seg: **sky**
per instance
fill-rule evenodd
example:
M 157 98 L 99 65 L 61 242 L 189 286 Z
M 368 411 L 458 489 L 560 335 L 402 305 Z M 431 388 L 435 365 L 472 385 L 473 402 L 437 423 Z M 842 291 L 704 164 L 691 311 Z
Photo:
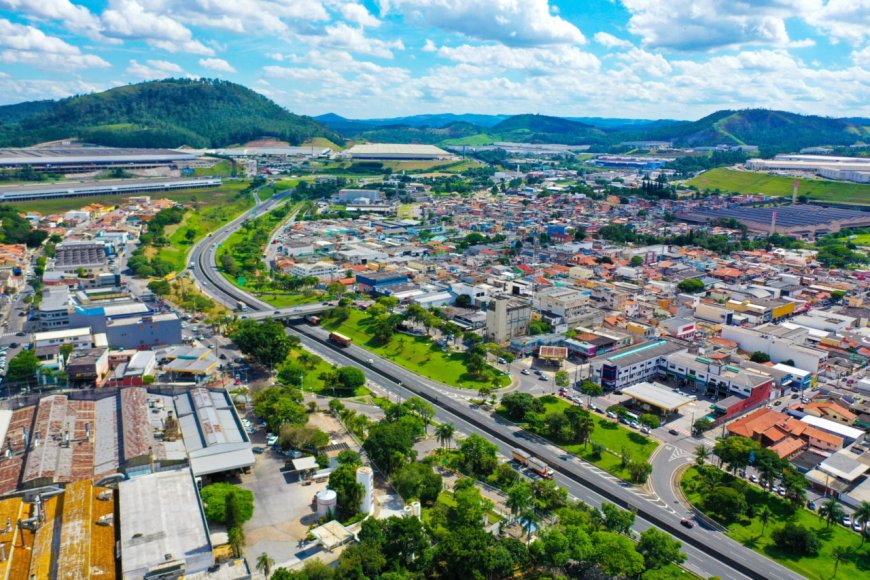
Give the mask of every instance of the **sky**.
M 221 78 L 246 85 L 298 114 L 315 115 L 331 112 L 351 118 L 377 118 L 429 113 L 542 114 L 561 116 L 696 119 L 720 109 L 767 108 L 840 117 L 870 115 L 870 0 L 0 0 L 0 104 L 65 97 L 168 76 Z

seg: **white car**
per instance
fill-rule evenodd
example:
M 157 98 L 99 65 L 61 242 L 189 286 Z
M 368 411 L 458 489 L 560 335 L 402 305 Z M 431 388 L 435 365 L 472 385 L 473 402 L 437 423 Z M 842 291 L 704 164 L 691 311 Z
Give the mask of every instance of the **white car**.
M 842 524 L 847 527 L 851 527 L 852 523 L 851 519 L 849 515 L 845 515 L 842 520 Z

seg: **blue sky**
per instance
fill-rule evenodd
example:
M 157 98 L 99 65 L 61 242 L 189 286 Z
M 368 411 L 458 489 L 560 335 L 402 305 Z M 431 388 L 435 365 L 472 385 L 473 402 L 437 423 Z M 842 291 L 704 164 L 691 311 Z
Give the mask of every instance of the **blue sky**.
M 870 116 L 870 0 L 0 0 L 0 104 L 73 95 L 166 76 L 219 77 L 249 86 L 297 113 L 315 115 L 331 111 L 351 118 L 384 117 L 423 113 L 538 113 L 555 115 L 694 119 L 723 108 L 763 107 L 834 116 Z

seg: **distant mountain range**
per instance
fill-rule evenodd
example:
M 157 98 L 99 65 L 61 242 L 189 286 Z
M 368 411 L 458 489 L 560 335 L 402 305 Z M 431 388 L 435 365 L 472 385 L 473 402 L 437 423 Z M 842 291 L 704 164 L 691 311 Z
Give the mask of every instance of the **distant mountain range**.
M 756 145 L 770 152 L 791 151 L 814 145 L 849 145 L 870 140 L 870 120 L 862 118 L 837 119 L 761 109 L 722 110 L 695 121 L 653 120 L 589 117 L 566 118 L 532 114 L 515 115 L 435 114 L 381 119 L 351 120 L 332 113 L 313 118 L 293 114 L 264 96 L 241 85 L 219 80 L 166 79 L 119 87 L 103 92 L 52 101 L 35 101 L 0 107 L 0 146 L 27 146 L 42 142 L 71 138 L 104 145 L 162 147 L 221 147 L 270 136 L 296 145 L 310 138 L 322 137 L 340 144 L 343 140 L 477 146 L 503 141 L 537 143 L 587 144 L 607 149 L 626 141 L 673 141 L 677 146 Z
M 536 143 L 584 144 L 610 146 L 627 141 L 673 141 L 677 146 L 754 145 L 773 151 L 790 151 L 813 145 L 847 145 L 870 140 L 870 121 L 860 118 L 838 119 L 761 109 L 749 109 L 737 111 L 719 111 L 696 121 L 613 119 L 593 117 L 565 118 L 540 115 L 424 115 L 386 119 L 352 120 L 333 114 L 322 115 L 314 119 L 353 140 L 413 142 L 446 145 L 485 145 L 501 141 Z
M 104 92 L 72 97 L 56 101 L 40 101 L 0 107 L 0 146 L 27 146 L 42 142 L 76 137 L 87 142 L 113 146 L 174 147 L 185 145 L 196 148 L 217 147 L 244 142 L 264 136 L 274 137 L 297 145 L 314 136 L 341 141 L 340 134 L 309 118 L 292 114 L 269 99 L 241 85 L 219 80 L 168 79 L 119 87 Z

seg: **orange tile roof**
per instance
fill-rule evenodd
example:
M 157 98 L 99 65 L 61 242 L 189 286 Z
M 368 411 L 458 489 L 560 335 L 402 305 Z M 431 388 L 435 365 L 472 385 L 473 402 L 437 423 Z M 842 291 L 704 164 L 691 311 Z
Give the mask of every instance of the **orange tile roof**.
M 778 454 L 777 455 L 781 458 L 785 458 L 800 450 L 805 446 L 805 442 L 795 437 L 788 437 L 773 445 L 768 448 Z
M 788 417 L 781 413 L 765 408 L 757 410 L 743 418 L 737 420 L 727 426 L 728 431 L 733 434 L 739 435 L 750 438 L 754 438 L 758 434 L 762 434 L 775 425 L 786 421 Z
M 824 416 L 830 414 L 840 415 L 852 423 L 857 419 L 857 415 L 836 403 L 824 401 L 821 402 L 815 402 L 805 405 L 804 412 L 808 412 L 812 410 L 817 410 L 820 412 L 820 416 Z

